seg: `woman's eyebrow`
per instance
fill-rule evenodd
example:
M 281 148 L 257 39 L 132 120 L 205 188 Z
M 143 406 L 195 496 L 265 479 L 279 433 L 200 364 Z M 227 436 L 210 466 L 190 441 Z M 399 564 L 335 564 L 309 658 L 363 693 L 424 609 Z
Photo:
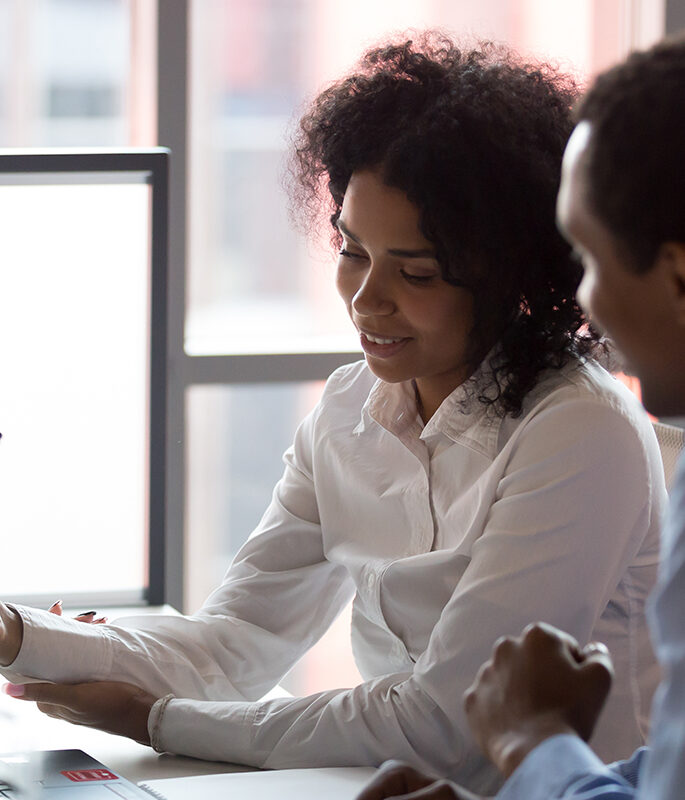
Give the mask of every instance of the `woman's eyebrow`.
M 435 259 L 435 253 L 431 248 L 417 249 L 400 249 L 392 248 L 387 251 L 389 255 L 404 258 L 424 258 Z
M 408 249 L 398 248 L 391 248 L 386 251 L 390 256 L 405 258 L 435 258 L 435 251 L 431 248 Z M 359 238 L 350 231 L 342 220 L 338 219 L 336 222 L 336 226 L 340 232 L 353 241 L 361 246 L 363 246 Z
M 361 246 L 361 241 L 350 231 L 342 220 L 338 219 L 335 224 L 339 231 L 347 237 Z

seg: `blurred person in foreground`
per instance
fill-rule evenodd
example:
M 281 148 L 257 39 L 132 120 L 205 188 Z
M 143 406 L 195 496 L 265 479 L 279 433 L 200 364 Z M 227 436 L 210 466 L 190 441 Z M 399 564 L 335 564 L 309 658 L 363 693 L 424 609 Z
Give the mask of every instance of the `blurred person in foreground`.
M 557 208 L 558 224 L 585 266 L 577 297 L 594 324 L 610 334 L 641 382 L 645 407 L 655 415 L 685 415 L 685 102 L 685 38 L 677 38 L 630 56 L 627 61 L 601 75 L 576 110 L 577 126 L 566 149 Z M 679 464 L 671 494 L 670 510 L 663 533 L 659 581 L 650 601 L 650 625 L 663 677 L 653 705 L 648 748 L 639 748 L 628 761 L 605 765 L 586 744 L 610 689 L 613 670 L 609 652 L 595 642 L 583 648 L 569 635 L 544 624 L 530 625 L 519 638 L 502 637 L 464 696 L 466 715 L 477 742 L 507 779 L 497 800 L 580 798 L 584 800 L 681 800 L 685 795 L 685 455 Z M 390 797 L 421 798 L 471 798 L 475 797 L 447 780 L 436 781 L 400 763 L 389 762 L 359 800 Z

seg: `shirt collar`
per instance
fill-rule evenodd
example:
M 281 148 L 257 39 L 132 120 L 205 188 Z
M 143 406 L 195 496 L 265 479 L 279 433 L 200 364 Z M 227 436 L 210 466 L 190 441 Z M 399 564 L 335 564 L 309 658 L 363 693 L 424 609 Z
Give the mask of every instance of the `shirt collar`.
M 493 413 L 493 409 L 479 400 L 484 388 L 493 383 L 485 373 L 490 371 L 487 357 L 469 379 L 459 386 L 445 399 L 431 419 L 424 427 L 417 412 L 415 389 L 413 381 L 391 384 L 378 379 L 372 388 L 362 409 L 360 422 L 353 431 L 359 435 L 376 423 L 403 441 L 421 439 L 437 435 L 444 435 L 454 442 L 460 442 L 492 458 L 496 453 L 501 417 Z

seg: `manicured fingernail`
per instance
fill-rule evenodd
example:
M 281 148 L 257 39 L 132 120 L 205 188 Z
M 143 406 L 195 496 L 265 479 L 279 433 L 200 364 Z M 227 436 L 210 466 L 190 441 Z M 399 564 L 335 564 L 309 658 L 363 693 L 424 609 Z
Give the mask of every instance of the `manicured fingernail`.
M 62 600 L 58 600 L 52 604 L 49 609 L 49 611 L 51 611 L 57 607 L 61 607 L 62 605 Z
M 76 616 L 82 617 L 83 616 L 94 616 L 96 613 L 96 611 L 92 610 L 94 611 L 90 611 L 82 612 Z
M 25 692 L 25 686 L 21 684 L 6 683 L 2 686 L 4 692 L 8 695 L 12 697 L 22 697 Z

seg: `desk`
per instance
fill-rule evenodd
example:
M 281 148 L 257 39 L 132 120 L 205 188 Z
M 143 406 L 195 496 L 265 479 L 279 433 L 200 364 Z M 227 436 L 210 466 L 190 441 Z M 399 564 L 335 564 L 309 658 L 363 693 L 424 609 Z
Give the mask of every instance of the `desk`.
M 50 718 L 38 711 L 34 703 L 13 699 L 2 693 L 0 697 L 0 724 L 7 724 L 7 718 L 11 727 L 11 749 L 81 749 L 121 775 L 136 783 L 151 779 L 243 771 L 250 771 L 249 767 L 218 762 L 209 762 L 186 757 L 155 753 L 151 748 L 125 738 Z
M 9 749 L 26 750 L 69 750 L 73 748 L 84 751 L 134 783 L 155 778 L 174 778 L 190 775 L 209 775 L 225 772 L 249 772 L 251 768 L 217 761 L 202 761 L 184 756 L 160 755 L 151 748 L 120 736 L 47 717 L 36 708 L 35 704 L 12 698 L 3 693 L 0 697 L 0 724 L 11 724 L 11 736 Z
M 136 783 L 142 780 L 243 771 L 251 771 L 250 767 L 219 762 L 209 762 L 182 756 L 155 753 L 151 748 L 128 739 L 48 717 L 39 711 L 33 702 L 21 701 L 0 693 L 0 750 L 16 750 L 81 749 L 118 773 Z M 151 613 L 177 613 L 170 607 L 158 609 L 150 608 L 138 609 L 103 609 L 103 613 L 112 621 L 117 617 Z M 71 615 L 70 611 L 65 611 L 65 615 Z M 0 684 L 4 682 L 0 675 Z

